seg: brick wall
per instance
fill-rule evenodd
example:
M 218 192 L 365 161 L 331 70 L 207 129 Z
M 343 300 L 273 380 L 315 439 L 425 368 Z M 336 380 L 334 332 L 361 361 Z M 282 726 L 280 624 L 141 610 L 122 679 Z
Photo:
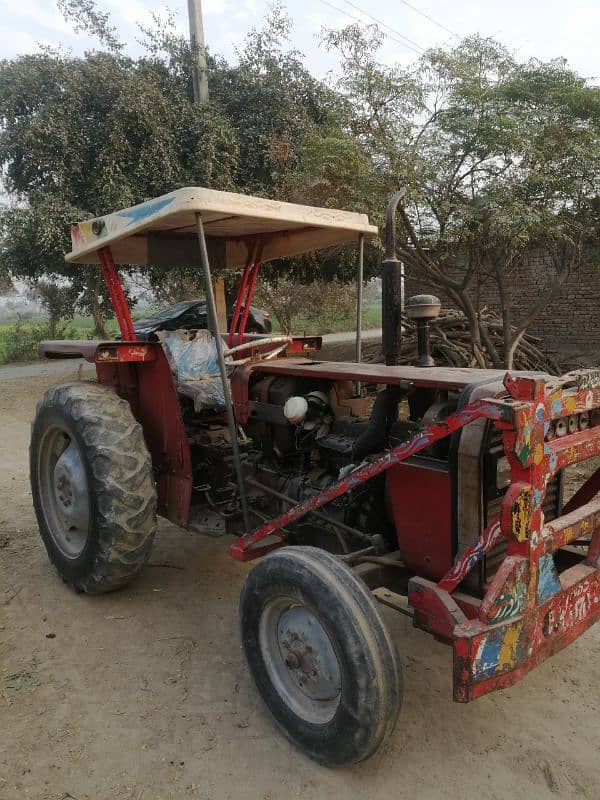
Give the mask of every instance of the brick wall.
M 529 329 L 531 333 L 542 338 L 544 350 L 565 354 L 579 354 L 583 356 L 600 354 L 600 264 L 597 258 L 585 259 L 586 264 L 575 269 L 569 280 Z M 525 267 L 519 270 L 513 277 L 515 306 L 514 316 L 516 321 L 528 310 L 547 284 L 547 277 L 553 275 L 553 267 L 545 253 L 539 253 L 534 256 Z M 499 311 L 498 293 L 495 284 L 491 281 L 471 290 L 475 301 L 478 293 L 480 306 Z M 406 298 L 415 293 L 435 291 L 421 285 L 410 276 L 410 267 L 406 267 Z M 439 294 L 445 306 L 452 305 L 440 289 Z

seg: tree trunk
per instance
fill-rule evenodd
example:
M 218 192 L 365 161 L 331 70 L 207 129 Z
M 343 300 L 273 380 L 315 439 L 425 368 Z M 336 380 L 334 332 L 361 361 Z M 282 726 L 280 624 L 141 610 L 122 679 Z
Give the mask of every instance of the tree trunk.
M 513 302 L 512 293 L 509 285 L 498 274 L 498 285 L 501 301 L 501 307 L 504 343 L 504 367 L 509 370 L 513 369 L 514 361 L 514 357 L 518 344 L 517 338 L 513 337 L 512 314 L 512 308 Z
M 240 282 L 240 275 L 230 269 L 224 274 L 225 297 L 226 308 L 228 313 L 231 311 L 236 300 Z
M 101 280 L 99 276 L 93 281 L 90 291 L 90 309 L 94 324 L 96 337 L 102 340 L 106 340 L 110 338 L 107 331 L 103 312 L 99 302 Z
M 479 328 L 482 341 L 488 355 L 492 362 L 492 366 L 496 369 L 500 369 L 502 366 L 502 362 L 498 353 L 497 349 L 492 342 L 487 325 L 479 318 Z
M 477 363 L 480 368 L 487 368 L 484 349 L 482 343 L 480 326 L 477 311 L 467 291 L 457 291 L 446 288 L 447 295 L 461 308 L 467 319 L 469 326 L 471 342 L 474 357 Z
M 526 328 L 516 335 L 511 335 L 509 342 L 505 343 L 505 367 L 510 370 L 513 369 L 516 352 L 519 345 L 526 331 Z

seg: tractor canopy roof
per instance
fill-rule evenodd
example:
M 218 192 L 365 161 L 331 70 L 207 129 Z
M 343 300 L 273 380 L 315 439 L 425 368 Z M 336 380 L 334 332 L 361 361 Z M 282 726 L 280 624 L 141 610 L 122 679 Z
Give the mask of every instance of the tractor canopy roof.
M 360 234 L 373 238 L 379 233 L 364 214 L 302 205 L 198 187 L 180 189 L 141 204 L 72 225 L 72 251 L 65 257 L 68 262 L 85 264 L 98 263 L 97 250 L 110 246 L 115 262 L 125 264 L 171 266 L 190 266 L 201 264 L 194 215 L 201 213 L 211 264 L 215 269 L 244 266 L 255 246 L 261 247 L 261 260 L 265 261 L 357 241 Z

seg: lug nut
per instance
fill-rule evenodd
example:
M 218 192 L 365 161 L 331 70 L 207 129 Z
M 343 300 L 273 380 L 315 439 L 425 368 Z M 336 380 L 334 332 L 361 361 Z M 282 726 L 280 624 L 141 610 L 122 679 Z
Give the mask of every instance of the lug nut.
M 579 429 L 584 430 L 588 428 L 590 424 L 590 416 L 589 412 L 582 412 L 579 416 Z
M 579 428 L 579 420 L 578 415 L 571 415 L 568 419 L 568 433 L 571 434 L 575 433 Z
M 285 657 L 285 662 L 286 666 L 290 669 L 297 669 L 300 665 L 300 661 L 295 653 L 290 653 Z
M 566 418 L 561 418 L 556 421 L 555 425 L 556 437 L 562 437 L 566 435 L 568 430 L 568 423 Z

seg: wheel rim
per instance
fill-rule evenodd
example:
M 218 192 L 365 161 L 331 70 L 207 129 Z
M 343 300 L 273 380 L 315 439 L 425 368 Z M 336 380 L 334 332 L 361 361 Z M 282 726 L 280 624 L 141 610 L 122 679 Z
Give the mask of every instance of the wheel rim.
M 66 430 L 54 425 L 45 432 L 40 445 L 38 460 L 38 470 L 41 505 L 47 526 L 54 542 L 63 555 L 70 559 L 76 559 L 83 551 L 86 545 L 89 533 L 89 495 L 84 463 L 77 443 Z
M 340 665 L 330 637 L 316 615 L 310 609 L 292 598 L 280 597 L 271 600 L 264 606 L 259 625 L 259 640 L 264 664 L 272 684 L 284 702 L 296 715 L 313 724 L 325 724 L 333 718 L 339 705 L 341 696 L 341 674 Z

